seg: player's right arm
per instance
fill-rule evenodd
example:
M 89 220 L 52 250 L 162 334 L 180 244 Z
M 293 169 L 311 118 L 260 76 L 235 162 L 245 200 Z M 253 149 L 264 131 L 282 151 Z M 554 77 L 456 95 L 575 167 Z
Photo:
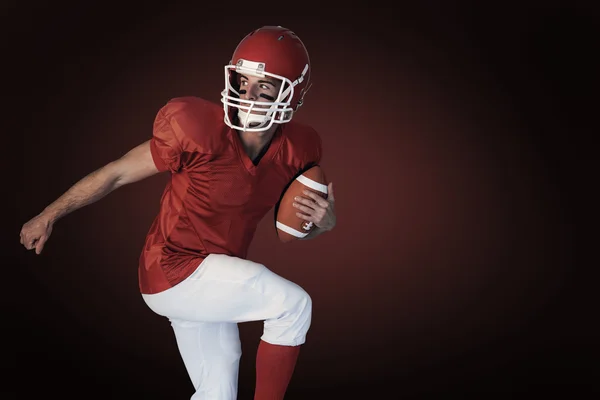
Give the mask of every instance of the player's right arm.
M 74 211 L 99 200 L 118 188 L 131 183 L 136 182 L 156 174 L 159 172 L 153 159 L 150 148 L 150 141 L 146 141 L 132 149 L 121 157 L 94 171 L 77 182 L 62 195 L 49 205 L 39 214 L 24 224 L 20 233 L 20 241 L 28 250 L 35 249 L 36 253 L 40 254 L 52 231 L 54 223 L 61 218 Z

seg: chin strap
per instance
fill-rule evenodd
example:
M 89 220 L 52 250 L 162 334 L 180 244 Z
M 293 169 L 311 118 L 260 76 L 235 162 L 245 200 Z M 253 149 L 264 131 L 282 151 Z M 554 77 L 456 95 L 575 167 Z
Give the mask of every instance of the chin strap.
M 260 128 L 265 126 L 269 123 L 270 119 L 270 115 L 259 115 L 246 112 L 238 108 L 238 117 L 242 126 L 247 128 L 252 123 L 258 123 L 259 125 L 252 128 Z

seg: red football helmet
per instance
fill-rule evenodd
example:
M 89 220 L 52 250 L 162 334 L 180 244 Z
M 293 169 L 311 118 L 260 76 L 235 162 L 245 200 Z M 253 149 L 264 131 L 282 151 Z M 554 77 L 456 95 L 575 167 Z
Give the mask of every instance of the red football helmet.
M 285 123 L 291 120 L 294 112 L 302 105 L 304 97 L 310 86 L 310 62 L 308 53 L 303 43 L 294 32 L 280 26 L 264 26 L 248 34 L 238 45 L 234 52 L 229 64 L 225 66 L 225 88 L 222 92 L 222 101 L 225 113 L 225 123 L 232 128 L 250 131 L 263 131 L 269 129 L 273 123 Z M 274 101 L 252 101 L 240 99 L 238 74 L 260 77 L 269 76 L 283 81 L 278 96 Z M 232 109 L 237 109 L 239 125 L 234 124 Z M 249 128 L 249 122 L 258 122 L 260 126 Z M 257 114 L 258 107 L 262 113 Z

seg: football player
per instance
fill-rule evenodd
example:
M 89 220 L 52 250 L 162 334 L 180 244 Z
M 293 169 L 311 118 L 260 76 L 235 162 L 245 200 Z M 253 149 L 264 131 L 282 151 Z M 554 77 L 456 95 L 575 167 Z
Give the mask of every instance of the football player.
M 305 343 L 311 320 L 312 305 L 310 297 L 302 287 L 274 273 L 264 265 L 245 259 L 259 220 L 279 201 L 284 189 L 298 173 L 321 162 L 322 146 L 319 134 L 313 128 L 291 120 L 301 105 L 310 86 L 311 64 L 304 43 L 291 30 L 278 26 L 265 26 L 250 33 L 238 44 L 228 65 L 224 69 L 225 84 L 220 105 L 196 97 L 172 98 L 157 111 L 150 139 L 83 178 L 22 227 L 20 239 L 25 248 L 40 254 L 59 219 L 80 208 L 97 201 L 118 188 L 162 172 L 170 173 L 170 178 L 160 199 L 160 209 L 149 230 L 139 260 L 138 274 L 141 296 L 151 310 L 170 321 L 183 362 L 195 389 L 192 399 L 230 400 L 237 398 L 239 361 L 242 353 L 237 323 L 264 320 L 264 330 L 257 350 L 255 399 L 283 399 L 294 370 L 301 345 Z M 334 228 L 336 224 L 333 188 L 330 182 L 327 200 L 308 192 L 294 203 L 300 217 L 318 227 L 304 239 L 313 238 Z

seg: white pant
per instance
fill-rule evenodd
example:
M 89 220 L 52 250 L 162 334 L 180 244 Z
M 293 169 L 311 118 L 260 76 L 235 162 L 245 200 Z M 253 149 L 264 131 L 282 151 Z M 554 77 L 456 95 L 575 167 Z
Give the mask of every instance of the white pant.
M 142 296 L 147 305 L 157 314 L 167 317 L 171 322 L 182 358 L 196 391 L 192 399 L 213 400 L 233 400 L 237 399 L 239 361 L 242 354 L 237 323 L 264 320 L 264 330 L 261 339 L 272 344 L 294 346 L 304 344 L 311 321 L 312 305 L 310 296 L 298 285 L 275 274 L 262 264 L 221 254 L 210 254 L 191 275 L 178 285 L 160 293 Z

